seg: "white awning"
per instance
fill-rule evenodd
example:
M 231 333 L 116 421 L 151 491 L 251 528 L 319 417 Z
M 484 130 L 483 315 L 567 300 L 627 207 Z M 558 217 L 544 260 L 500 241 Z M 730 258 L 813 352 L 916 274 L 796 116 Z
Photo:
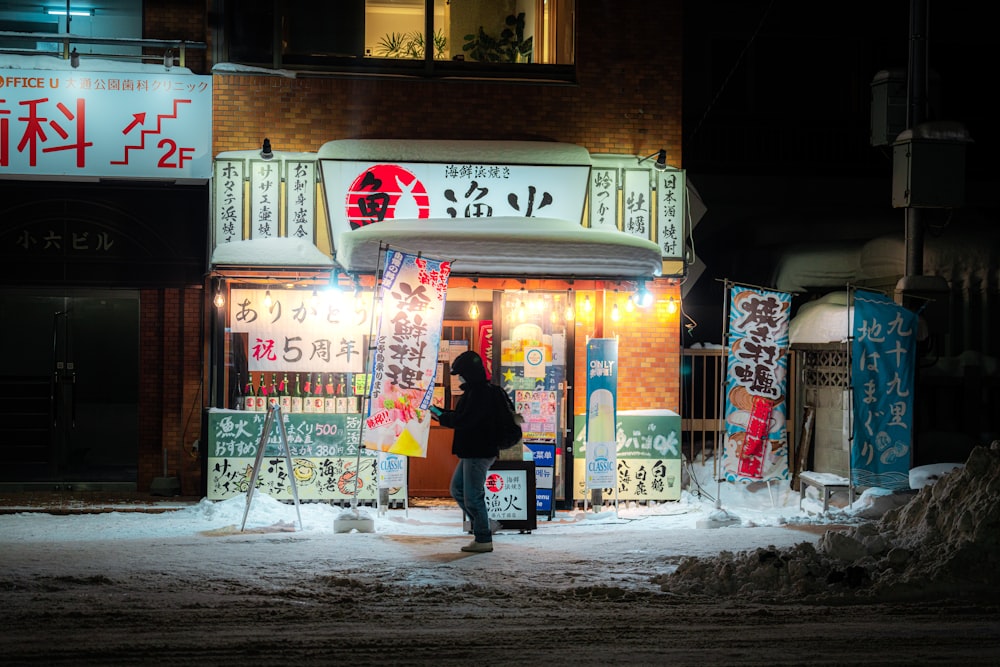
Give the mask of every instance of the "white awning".
M 661 275 L 662 261 L 658 246 L 650 241 L 619 232 L 585 228 L 574 222 L 556 219 L 512 217 L 503 219 L 493 218 L 488 225 L 474 219 L 432 219 L 385 221 L 358 229 L 341 236 L 341 245 L 336 250 L 336 262 L 349 272 L 374 272 L 378 266 L 380 249 L 386 245 L 409 253 L 421 253 L 434 258 L 453 262 L 452 272 L 461 275 L 513 275 L 640 278 Z

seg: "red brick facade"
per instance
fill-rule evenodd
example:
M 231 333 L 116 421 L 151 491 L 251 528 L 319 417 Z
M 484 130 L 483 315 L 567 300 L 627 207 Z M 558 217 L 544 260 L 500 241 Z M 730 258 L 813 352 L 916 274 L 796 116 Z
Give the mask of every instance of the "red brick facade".
M 203 352 L 204 292 L 197 289 L 142 290 L 140 297 L 141 318 L 140 345 L 139 416 L 139 464 L 137 488 L 148 489 L 154 478 L 164 476 L 164 452 L 166 452 L 167 476 L 179 477 L 182 495 L 201 495 L 201 469 L 198 452 L 193 451 L 193 445 L 199 437 L 204 400 L 202 380 L 206 360 Z

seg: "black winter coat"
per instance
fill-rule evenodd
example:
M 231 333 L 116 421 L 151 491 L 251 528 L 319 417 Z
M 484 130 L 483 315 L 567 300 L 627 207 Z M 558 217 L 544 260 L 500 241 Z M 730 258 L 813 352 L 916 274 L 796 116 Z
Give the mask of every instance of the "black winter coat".
M 461 375 L 465 381 L 461 386 L 463 392 L 453 411 L 443 411 L 438 420 L 441 425 L 454 429 L 452 453 L 460 458 L 484 458 L 497 457 L 499 453 L 498 436 L 494 421 L 496 412 L 494 390 L 487 379 L 481 361 L 475 353 L 464 353 L 456 359 L 451 372 Z

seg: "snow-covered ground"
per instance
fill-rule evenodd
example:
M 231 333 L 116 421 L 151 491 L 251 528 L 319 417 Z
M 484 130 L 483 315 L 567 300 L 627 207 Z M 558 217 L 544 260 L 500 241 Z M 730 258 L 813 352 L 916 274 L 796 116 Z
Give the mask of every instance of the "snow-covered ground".
M 495 552 L 470 555 L 459 550 L 471 537 L 463 532 L 460 512 L 450 504 L 359 512 L 373 519 L 373 532 L 335 532 L 345 510 L 325 504 L 286 505 L 261 494 L 215 502 L 158 502 L 156 514 L 122 506 L 113 511 L 67 515 L 24 511 L 0 516 L 0 622 L 5 664 L 325 664 L 346 659 L 355 664 L 593 664 L 993 664 L 1000 653 L 1000 623 L 994 598 L 1000 569 L 1000 445 L 976 449 L 965 466 L 952 471 L 927 471 L 921 490 L 901 495 L 867 490 L 851 507 L 833 507 L 825 514 L 811 487 L 803 503 L 787 483 L 736 487 L 699 476 L 705 494 L 686 492 L 679 502 L 561 511 L 528 534 L 505 529 L 495 536 Z

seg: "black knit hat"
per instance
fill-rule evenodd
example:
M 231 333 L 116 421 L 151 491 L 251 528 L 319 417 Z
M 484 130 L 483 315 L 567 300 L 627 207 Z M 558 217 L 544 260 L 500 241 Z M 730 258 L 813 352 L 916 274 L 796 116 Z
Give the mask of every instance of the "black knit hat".
M 467 351 L 460 354 L 453 360 L 450 371 L 451 375 L 461 375 L 467 379 L 471 379 L 480 375 L 485 375 L 485 371 L 482 359 L 479 354 L 473 351 Z

